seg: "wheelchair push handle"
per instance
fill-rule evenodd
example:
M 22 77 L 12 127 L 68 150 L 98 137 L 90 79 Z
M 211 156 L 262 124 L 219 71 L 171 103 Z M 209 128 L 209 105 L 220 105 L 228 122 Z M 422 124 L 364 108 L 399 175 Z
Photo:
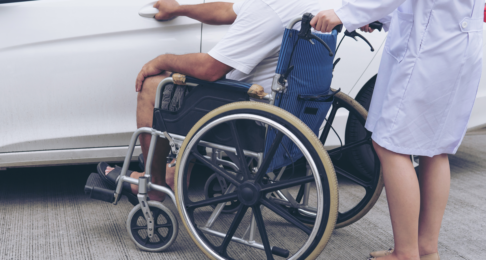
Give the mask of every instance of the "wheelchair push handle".
M 370 42 L 362 35 L 357 32 L 356 33 L 356 30 L 349 32 L 350 31 L 345 31 L 344 33 L 345 35 L 354 39 L 357 40 L 356 37 L 359 37 L 369 45 L 371 52 L 374 52 L 374 49 Z M 375 30 L 381 31 L 383 27 L 383 25 L 381 22 L 377 21 L 374 22 L 369 24 L 369 27 Z M 338 48 L 339 50 L 339 45 Z
M 289 24 L 290 29 L 291 28 L 300 20 L 301 22 L 301 29 L 299 33 L 299 38 L 307 40 L 311 43 L 316 44 L 312 41 L 315 40 L 322 44 L 329 52 L 329 56 L 334 56 L 333 52 L 327 44 L 321 39 L 313 34 L 312 33 L 312 27 L 310 24 L 311 20 L 315 17 L 311 13 L 307 13 L 303 15 L 302 19 L 295 19 L 297 20 L 292 21 L 290 26 Z
M 340 24 L 336 26 L 332 29 L 335 30 L 339 33 L 342 31 L 343 26 L 344 25 Z M 304 16 L 308 15 L 310 19 L 309 22 L 310 24 L 310 21 L 316 16 L 310 13 L 306 13 L 305 15 L 304 13 Z
M 369 24 L 369 27 L 376 30 L 381 31 L 383 27 L 383 23 L 379 22 L 380 21 L 376 21 L 374 22 Z

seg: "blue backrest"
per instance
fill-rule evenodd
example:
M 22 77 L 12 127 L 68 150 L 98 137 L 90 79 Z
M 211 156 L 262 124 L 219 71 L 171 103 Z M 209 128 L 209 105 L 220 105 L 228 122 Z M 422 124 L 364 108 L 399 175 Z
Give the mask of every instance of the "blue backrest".
M 333 61 L 334 56 L 330 56 L 328 50 L 322 45 L 313 39 L 314 44 L 307 40 L 299 38 L 299 31 L 292 29 L 286 29 L 284 34 L 276 73 L 283 75 L 293 66 L 292 71 L 288 74 L 287 81 L 287 87 L 285 92 L 277 94 L 275 101 L 275 105 L 291 113 L 307 124 L 312 131 L 318 136 L 320 128 L 327 114 L 332 103 L 332 96 L 325 96 L 331 93 L 330 88 L 332 79 Z M 269 171 L 283 167 L 302 157 L 302 154 L 298 148 L 293 146 L 293 144 L 288 138 L 284 137 L 271 165 Z M 323 40 L 330 48 L 334 52 L 336 48 L 337 36 L 337 32 L 335 29 L 331 34 L 325 34 L 315 33 L 313 34 Z M 275 130 L 269 129 L 267 135 L 266 150 L 268 150 L 273 142 L 275 135 Z

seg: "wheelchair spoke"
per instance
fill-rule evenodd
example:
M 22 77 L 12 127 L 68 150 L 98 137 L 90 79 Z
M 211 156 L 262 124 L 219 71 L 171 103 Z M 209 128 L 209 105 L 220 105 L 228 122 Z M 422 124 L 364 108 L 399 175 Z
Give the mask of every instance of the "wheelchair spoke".
M 148 241 L 149 243 L 150 238 L 147 234 L 147 237 L 144 239 L 143 244 L 143 245 L 147 245 Z
M 346 178 L 363 187 L 367 190 L 373 188 L 368 180 L 367 182 L 359 177 L 360 176 L 354 175 L 343 169 L 335 165 L 334 166 L 335 170 L 336 174 L 337 174 Z
M 248 206 L 241 205 L 232 223 L 231 224 L 229 229 L 222 243 L 219 248 L 220 253 L 224 255 L 227 255 L 226 250 L 236 231 L 244 216 L 248 209 Z
M 299 203 L 300 203 L 303 197 L 305 189 L 305 185 L 301 185 L 299 189 L 298 193 L 295 200 Z
M 257 205 L 252 207 L 252 208 L 258 228 L 262 241 L 265 251 L 268 260 L 269 259 L 273 259 L 272 249 L 271 249 L 264 223 L 261 211 L 259 205 Z
M 165 241 L 167 237 L 165 236 L 157 229 L 157 232 L 160 240 Z
M 334 101 L 332 105 L 332 109 L 327 119 L 326 118 L 326 123 L 322 133 L 320 139 L 323 145 L 324 145 L 326 141 L 328 136 L 331 129 L 331 127 L 335 118 L 336 113 L 339 108 L 339 106 L 337 106 L 338 102 L 336 101 Z
M 333 149 L 328 151 L 329 156 L 332 156 L 337 154 L 342 153 L 357 147 L 362 145 L 369 144 L 370 144 L 370 140 L 367 138 L 364 139 L 359 141 L 344 145 L 344 146 Z
M 270 201 L 266 199 L 262 199 L 261 202 L 262 204 L 274 212 L 278 215 L 297 227 L 309 235 L 311 235 L 310 234 L 312 230 L 296 218 L 286 211 L 281 207 L 274 204 Z
M 134 226 L 136 227 L 131 227 L 131 230 L 140 230 L 147 229 L 147 226 Z
M 263 194 L 270 192 L 279 190 L 284 189 L 314 181 L 314 177 L 315 176 L 311 175 L 310 176 L 300 177 L 301 178 L 296 178 L 289 180 L 281 181 L 272 183 L 268 185 L 263 186 L 261 190 Z
M 250 177 L 250 173 L 248 167 L 246 166 L 246 162 L 243 150 L 241 145 L 240 142 L 237 129 L 235 123 L 235 121 L 230 121 L 232 135 L 235 142 L 237 154 L 239 159 L 238 163 L 245 180 L 248 180 Z
M 200 161 L 207 166 L 217 174 L 226 180 L 230 182 L 234 185 L 238 187 L 240 183 L 239 181 L 235 179 L 232 175 L 224 170 L 224 169 L 217 166 L 211 163 L 212 162 L 208 160 L 201 155 L 196 151 L 192 151 L 191 154 L 197 158 Z
M 220 196 L 204 200 L 192 203 L 188 203 L 186 207 L 188 209 L 193 209 L 211 205 L 222 203 L 230 201 L 237 200 L 238 198 L 238 194 L 236 193 L 231 193 L 231 194 Z
M 284 134 L 282 132 L 278 132 L 272 144 L 272 145 L 266 154 L 262 164 L 258 171 L 256 175 L 255 182 L 259 183 L 263 177 L 266 173 L 268 168 L 269 167 L 278 148 L 279 147 Z
M 158 225 L 155 225 L 155 228 L 168 228 L 174 226 L 171 224 L 162 224 Z

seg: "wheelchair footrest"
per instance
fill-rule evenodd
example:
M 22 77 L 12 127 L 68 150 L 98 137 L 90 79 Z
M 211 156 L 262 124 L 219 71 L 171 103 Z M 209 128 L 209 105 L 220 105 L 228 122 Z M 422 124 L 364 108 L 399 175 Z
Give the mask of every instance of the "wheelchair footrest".
M 91 173 L 87 181 L 84 189 L 85 193 L 89 195 L 91 197 L 90 198 L 108 202 L 113 203 L 115 190 L 112 190 L 101 178 L 97 173 Z

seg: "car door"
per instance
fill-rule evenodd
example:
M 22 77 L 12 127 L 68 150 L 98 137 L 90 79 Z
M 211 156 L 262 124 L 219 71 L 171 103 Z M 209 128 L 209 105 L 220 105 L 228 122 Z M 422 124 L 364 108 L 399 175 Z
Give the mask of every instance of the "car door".
M 65 150 L 122 147 L 126 149 L 131 135 L 136 128 L 135 115 L 136 104 L 135 79 L 143 64 L 161 54 L 168 53 L 178 54 L 200 52 L 201 42 L 201 22 L 185 17 L 179 17 L 169 22 L 161 22 L 138 15 L 139 10 L 154 0 L 44 0 L 12 3 L 2 0 L 0 5 L 0 168 L 10 163 L 1 155 L 39 151 L 61 151 Z M 202 4 L 202 0 L 178 0 L 182 4 Z

